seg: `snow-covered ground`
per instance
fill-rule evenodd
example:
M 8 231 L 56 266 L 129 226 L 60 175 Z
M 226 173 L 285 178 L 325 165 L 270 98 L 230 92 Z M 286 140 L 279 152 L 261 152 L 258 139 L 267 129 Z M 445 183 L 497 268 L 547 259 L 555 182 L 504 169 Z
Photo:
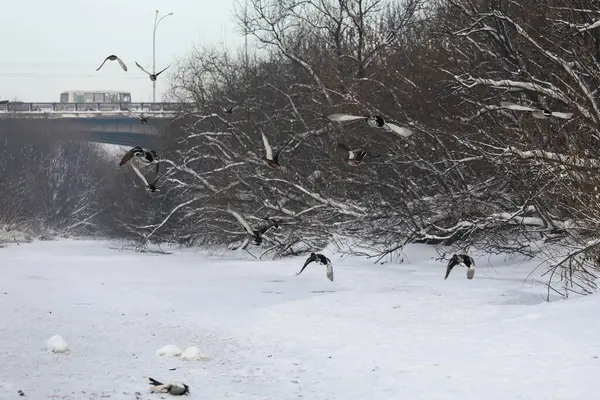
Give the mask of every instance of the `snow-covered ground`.
M 498 257 L 477 257 L 476 279 L 466 280 L 464 268 L 456 268 L 444 282 L 445 263 L 433 260 L 433 248 L 422 246 L 409 247 L 404 264 L 376 264 L 361 258 L 340 258 L 328 252 L 335 269 L 335 282 L 327 281 L 324 267 L 313 263 L 299 276 L 295 276 L 305 257 L 275 261 L 257 261 L 234 253 L 221 258 L 192 250 L 173 250 L 173 254 L 137 253 L 116 250 L 117 245 L 101 241 L 60 240 L 14 245 L 0 249 L 0 399 L 19 398 L 19 389 L 30 399 L 156 399 L 170 396 L 149 393 L 148 376 L 161 381 L 181 381 L 191 386 L 189 398 L 206 400 L 229 399 L 315 400 L 442 399 L 478 400 L 505 399 L 599 399 L 600 345 L 600 298 L 596 296 L 544 303 L 545 287 L 523 279 L 536 264 Z M 168 344 L 183 350 L 195 345 L 200 355 L 189 360 L 156 352 Z M 59 334 L 68 344 L 70 352 L 56 353 L 46 349 L 48 339 Z

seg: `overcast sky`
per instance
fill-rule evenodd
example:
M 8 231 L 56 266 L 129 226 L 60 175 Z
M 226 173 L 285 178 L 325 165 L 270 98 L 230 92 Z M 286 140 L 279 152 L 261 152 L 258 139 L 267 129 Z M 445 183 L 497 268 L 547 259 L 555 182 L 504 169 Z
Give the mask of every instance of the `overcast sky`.
M 175 14 L 164 19 L 158 27 L 156 37 L 156 70 L 160 70 L 176 59 L 184 57 L 194 45 L 198 46 L 224 43 L 232 49 L 243 43 L 243 37 L 239 34 L 234 15 L 235 0 L 37 0 L 12 1 L 5 0 L 0 16 L 0 99 L 17 100 L 28 102 L 59 102 L 61 92 L 69 90 L 121 90 L 131 92 L 133 102 L 152 101 L 152 87 L 148 76 L 136 67 L 135 60 L 150 72 L 152 68 L 152 34 L 155 11 L 160 10 L 159 17 L 170 12 Z M 116 62 L 107 62 L 99 72 L 94 71 L 109 54 L 115 54 L 121 57 L 128 67 L 128 72 L 122 71 Z M 157 81 L 157 102 L 166 88 L 166 82 L 161 84 L 160 78 L 169 73 L 168 69 Z

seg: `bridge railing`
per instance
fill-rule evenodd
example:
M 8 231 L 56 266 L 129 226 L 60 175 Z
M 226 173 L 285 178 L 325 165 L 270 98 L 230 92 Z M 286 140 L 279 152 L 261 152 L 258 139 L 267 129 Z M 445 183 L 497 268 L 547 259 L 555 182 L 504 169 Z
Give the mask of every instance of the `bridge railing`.
M 184 103 L 36 103 L 14 102 L 9 103 L 0 105 L 0 112 L 20 113 L 18 112 L 33 113 L 38 112 L 42 113 L 55 112 L 61 113 L 70 112 L 98 112 L 102 113 L 111 112 L 141 112 L 164 113 L 175 113 L 183 110 L 190 111 L 196 111 L 195 105 Z

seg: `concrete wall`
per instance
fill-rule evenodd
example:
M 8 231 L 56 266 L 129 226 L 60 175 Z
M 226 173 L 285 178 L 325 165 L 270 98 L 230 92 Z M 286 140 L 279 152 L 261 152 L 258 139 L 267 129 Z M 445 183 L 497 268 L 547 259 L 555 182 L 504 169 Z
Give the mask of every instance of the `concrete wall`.
M 50 116 L 45 118 L 41 117 L 34 118 L 13 114 L 0 115 L 0 135 L 11 135 L 44 134 L 56 139 L 77 140 L 132 146 L 138 145 L 144 147 L 150 147 L 159 142 L 160 137 L 166 134 L 172 119 L 162 118 L 150 118 L 147 124 L 141 124 L 139 118 L 132 116 L 114 115 L 116 116 L 107 115 L 88 117 L 60 118 Z

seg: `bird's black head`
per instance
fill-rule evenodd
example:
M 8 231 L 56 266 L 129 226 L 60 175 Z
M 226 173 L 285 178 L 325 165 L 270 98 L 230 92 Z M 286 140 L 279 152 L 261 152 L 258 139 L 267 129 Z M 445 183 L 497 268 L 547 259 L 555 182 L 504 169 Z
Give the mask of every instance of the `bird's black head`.
M 134 155 L 137 155 L 144 154 L 144 150 L 141 147 L 137 146 L 132 149 Z

